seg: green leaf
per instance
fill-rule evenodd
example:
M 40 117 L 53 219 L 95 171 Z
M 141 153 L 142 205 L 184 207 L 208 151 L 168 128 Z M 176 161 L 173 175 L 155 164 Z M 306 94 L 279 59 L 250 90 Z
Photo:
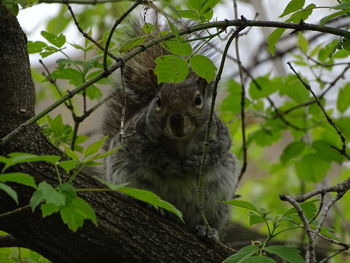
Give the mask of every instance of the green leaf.
M 264 250 L 269 253 L 274 254 L 291 263 L 304 263 L 304 259 L 303 258 L 300 254 L 300 252 L 297 248 L 281 246 L 268 246 L 270 247 L 265 247 Z
M 242 263 L 248 258 L 249 258 L 255 254 L 259 251 L 259 248 L 255 246 L 251 245 L 250 245 L 240 249 L 238 252 L 225 259 L 222 263 Z
M 77 86 L 83 83 L 83 74 L 79 71 L 77 69 L 69 68 L 61 68 L 52 72 L 52 77 L 55 79 L 64 79 L 70 81 L 68 82 L 74 85 Z
M 61 48 L 66 42 L 66 37 L 62 34 L 61 34 L 57 36 L 56 35 L 45 31 L 41 31 L 41 35 L 48 41 L 55 46 L 59 48 Z
M 141 36 L 143 37 L 134 38 L 129 40 L 122 46 L 121 46 L 119 51 L 122 52 L 120 53 L 126 52 L 134 48 L 135 47 L 143 44 L 147 37 L 148 36 Z
M 281 37 L 285 31 L 286 29 L 281 28 L 277 28 L 268 36 L 267 40 L 268 46 L 267 48 L 271 55 L 274 55 L 275 51 L 275 48 L 278 41 Z
M 57 205 L 49 203 L 46 203 L 41 205 L 42 216 L 45 217 L 50 215 L 59 211 L 60 209 Z
M 40 156 L 32 154 L 26 153 L 15 152 L 9 154 L 9 158 L 7 158 L 6 164 L 3 169 L 3 171 L 14 165 L 22 163 L 31 162 L 43 161 L 55 164 L 60 158 L 60 156 L 52 155 L 46 155 Z M 1 159 L 0 161 L 1 163 Z
M 228 93 L 228 95 L 221 104 L 221 111 L 228 112 L 231 114 L 236 114 L 240 112 L 241 108 L 240 102 L 241 98 L 241 87 L 239 83 L 233 80 L 228 80 L 226 84 Z M 250 103 L 248 99 L 246 99 L 246 106 L 248 107 Z
M 64 206 L 65 204 L 65 196 L 61 193 L 59 192 L 46 182 L 42 182 L 38 185 L 38 189 L 34 193 L 30 201 L 30 204 L 33 210 L 43 201 L 48 204 L 52 204 L 58 206 L 56 207 Z
M 339 11 L 327 16 L 322 18 L 320 21 L 320 25 L 324 25 L 330 20 L 338 16 L 340 16 L 347 13 L 349 11 L 347 10 L 341 10 L 343 11 Z
M 317 211 L 317 206 L 316 208 L 315 202 L 318 200 L 311 200 L 313 201 L 308 201 L 300 204 L 301 207 L 307 218 L 310 219 L 315 215 Z M 298 215 L 298 213 L 297 212 L 295 208 L 292 208 L 285 212 L 283 216 L 287 216 Z M 299 216 L 297 216 L 298 219 L 301 223 Z
M 208 84 L 214 80 L 216 73 L 217 68 L 214 64 L 208 57 L 200 55 L 197 55 L 190 58 L 190 65 L 193 71 L 198 75 L 203 78 L 207 80 Z
M 280 17 L 284 17 L 285 16 L 302 8 L 303 8 L 304 4 L 305 4 L 305 0 L 294 0 L 290 1 L 283 12 L 280 16 Z
M 143 27 L 143 31 L 147 34 L 150 34 L 155 28 L 155 26 L 154 25 L 149 23 L 145 23 Z
M 199 18 L 198 13 L 193 10 L 179 10 L 179 13 L 181 17 L 186 18 L 194 19 L 198 20 Z
M 252 226 L 252 225 L 261 223 L 265 222 L 265 219 L 261 216 L 254 213 L 252 213 L 248 216 L 250 217 L 249 225 Z
M 350 104 L 350 82 L 349 82 L 342 88 L 339 91 L 337 102 L 337 109 L 342 113 L 343 113 L 349 108 Z
M 281 82 L 277 81 L 270 80 L 268 75 L 267 75 L 256 78 L 255 81 L 251 81 L 250 83 L 249 94 L 251 98 L 255 100 L 258 99 L 263 98 L 273 93 L 278 90 L 279 87 L 280 89 L 280 83 Z
M 263 256 L 253 256 L 251 257 L 250 257 L 242 261 L 242 263 L 275 263 L 277 262 L 273 259 L 269 257 Z
M 119 146 L 109 151 L 104 153 L 98 154 L 94 156 L 93 157 L 86 160 L 85 161 L 87 162 L 96 160 L 104 158 L 114 153 L 123 147 L 123 145 L 122 145 L 120 146 Z
M 289 160 L 297 156 L 300 156 L 306 145 L 303 141 L 296 141 L 298 142 L 293 142 L 291 143 L 284 149 L 282 154 L 280 158 L 282 163 L 282 164 L 286 164 Z
M 59 162 L 58 165 L 59 166 L 64 169 L 67 173 L 72 170 L 76 168 L 79 164 L 80 162 L 76 160 L 67 160 L 65 161 Z
M 175 37 L 177 38 L 172 38 L 168 40 L 161 43 L 162 47 L 163 47 L 168 51 L 176 55 L 181 56 L 187 56 L 191 55 L 192 51 L 192 47 L 191 46 L 184 38 L 180 37 Z
M 30 175 L 25 173 L 17 172 L 15 173 L 10 173 L 0 174 L 0 182 L 4 183 L 5 182 L 12 182 L 21 184 L 35 188 L 37 188 L 34 178 Z
M 95 213 L 91 206 L 85 201 L 82 199 L 78 197 L 74 198 L 69 206 L 65 207 L 60 211 L 61 217 L 63 221 L 69 228 L 70 229 L 75 232 L 79 227 L 83 226 L 84 220 L 89 219 L 97 226 L 97 222 Z
M 250 134 L 248 140 L 254 140 L 258 146 L 267 146 L 272 144 L 280 139 L 281 139 L 282 135 L 281 131 L 278 129 L 274 129 L 263 127 L 262 128 Z
M 337 9 L 340 9 L 345 10 L 350 9 L 350 2 L 348 1 L 344 1 L 346 2 L 343 2 L 335 6 L 329 8 Z
M 16 203 L 17 205 L 18 203 L 18 198 L 17 194 L 12 188 L 5 184 L 1 183 L 0 184 L 0 190 L 1 190 L 8 194 Z
M 159 207 L 164 209 L 175 214 L 179 219 L 183 220 L 182 212 L 177 209 L 176 208 L 176 207 L 169 203 L 163 200 L 158 196 L 152 192 L 147 190 L 139 189 L 135 188 L 125 187 L 125 184 L 117 185 L 112 184 L 103 180 L 99 178 L 97 178 L 98 180 L 112 190 L 125 194 L 134 198 L 138 200 L 143 201 L 152 205 L 157 208 Z
M 259 212 L 259 211 L 256 206 L 246 201 L 240 200 L 232 200 L 228 201 L 223 201 L 223 203 L 229 204 L 235 206 L 243 208 L 254 211 Z
M 306 155 L 302 157 L 301 161 L 297 162 L 296 165 L 296 169 L 298 176 L 302 179 L 307 180 L 313 182 L 320 182 L 326 176 L 328 171 L 331 167 L 329 163 L 320 158 L 317 154 L 312 153 Z
M 331 146 L 328 142 L 320 140 L 317 140 L 312 143 L 312 146 L 319 157 L 328 162 L 334 161 L 340 163 L 344 160 L 344 158 L 338 151 L 331 147 Z
M 178 83 L 183 82 L 186 78 L 188 74 L 188 68 L 186 60 L 172 55 L 166 55 L 156 58 L 155 63 L 156 61 L 155 73 L 157 77 L 158 83 L 170 82 L 174 83 Z
M 308 40 L 307 40 L 301 32 L 298 32 L 298 44 L 301 50 L 305 53 L 307 53 L 309 44 Z
M 85 149 L 84 153 L 84 157 L 86 157 L 94 154 L 101 150 L 101 149 L 105 142 L 108 137 L 103 137 L 103 138 L 91 144 Z
M 301 21 L 305 21 L 312 13 L 314 9 L 317 7 L 313 4 L 311 4 L 309 5 L 303 9 L 294 13 L 287 21 L 288 22 L 300 23 Z
M 27 43 L 28 53 L 31 54 L 39 53 L 43 51 L 47 46 L 47 44 L 41 41 L 37 41 L 33 42 L 34 41 L 28 41 Z
M 79 161 L 80 159 L 79 155 L 75 152 L 70 149 L 71 148 L 65 147 L 64 146 L 65 152 L 68 156 L 74 160 Z

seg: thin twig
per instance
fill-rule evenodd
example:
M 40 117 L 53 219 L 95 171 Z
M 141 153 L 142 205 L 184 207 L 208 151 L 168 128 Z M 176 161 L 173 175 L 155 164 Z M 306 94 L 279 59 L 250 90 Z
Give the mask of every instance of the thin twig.
M 329 116 L 322 105 L 318 97 L 314 92 L 309 84 L 304 81 L 301 77 L 296 71 L 292 65 L 291 62 L 287 62 L 287 63 L 291 69 L 295 74 L 299 80 L 304 86 L 312 95 L 316 101 L 317 104 L 323 113 L 328 122 L 336 131 L 342 143 L 342 149 L 339 149 L 335 147 L 332 148 L 336 149 L 344 156 L 348 159 L 350 160 L 350 158 L 346 151 L 347 146 L 346 145 L 347 143 L 344 135 L 343 134 L 336 125 L 335 123 Z
M 241 87 L 241 97 L 240 102 L 241 110 L 240 108 L 241 124 L 242 142 L 243 162 L 238 179 L 237 184 L 240 182 L 247 168 L 248 163 L 247 162 L 247 144 L 246 140 L 245 107 L 245 103 L 246 97 L 245 84 L 243 76 L 243 71 L 242 67 L 243 67 L 240 59 L 239 44 L 239 35 L 238 35 L 235 40 L 235 44 L 236 60 L 239 70 L 240 83 Z M 239 18 L 238 17 L 238 11 L 237 4 L 236 0 L 233 0 L 235 19 Z M 245 19 L 242 15 L 241 19 L 243 20 Z
M 70 5 L 69 4 L 70 0 L 65 0 L 65 4 L 66 4 L 69 11 L 79 32 L 87 39 L 93 43 L 100 49 L 105 52 L 105 50 L 102 45 L 97 42 L 99 41 L 97 41 L 83 30 L 80 25 L 76 18 L 74 13 Z M 107 51 L 107 54 L 114 59 L 117 60 L 118 58 L 111 53 Z
M 123 13 L 121 17 L 116 20 L 110 32 L 109 33 L 104 50 L 103 63 L 105 73 L 106 72 L 108 71 L 107 62 L 107 56 L 111 40 L 114 32 L 116 28 L 124 19 L 127 16 L 139 5 L 144 2 L 146 2 L 143 0 L 137 0 L 127 11 Z
M 328 86 L 318 97 L 319 100 L 321 100 L 336 84 L 340 79 L 344 78 L 346 72 L 350 69 L 350 65 L 344 68 L 344 69 Z M 314 98 L 313 100 L 308 101 L 297 105 L 290 108 L 281 112 L 280 111 L 280 115 L 284 115 L 288 114 L 293 111 L 300 108 L 304 108 L 305 107 L 313 104 L 317 102 Z M 278 117 L 277 115 L 274 117 Z
M 305 256 L 306 263 L 316 263 L 315 244 L 315 236 L 310 226 L 310 224 L 300 205 L 296 200 L 296 199 L 288 195 L 281 195 L 280 198 L 282 201 L 286 201 L 290 203 L 296 210 L 299 216 L 303 223 L 308 239 L 309 242 L 306 255 Z
M 28 126 L 34 123 L 66 101 L 93 84 L 100 80 L 109 76 L 113 72 L 122 66 L 122 64 L 129 60 L 138 54 L 159 43 L 175 37 L 175 34 L 169 33 L 170 34 L 155 38 L 135 48 L 124 56 L 121 60 L 118 61 L 107 70 L 87 81 L 71 91 L 70 91 L 60 99 L 39 113 L 20 125 L 0 140 L 0 145 L 3 145 L 16 134 L 24 130 Z M 304 24 L 286 23 L 273 21 L 237 20 L 226 20 L 222 21 L 217 21 L 193 26 L 179 31 L 176 35 L 183 35 L 206 29 L 217 27 L 222 28 L 233 26 L 240 26 L 245 28 L 249 26 L 262 27 L 273 27 L 316 31 L 328 33 L 336 35 L 345 36 L 350 38 L 350 34 L 348 31 L 335 28 L 303 23 Z
M 204 174 L 204 165 L 206 160 L 208 148 L 209 141 L 209 137 L 214 111 L 215 103 L 217 94 L 217 90 L 218 84 L 221 78 L 226 59 L 226 56 L 230 46 L 235 37 L 245 28 L 240 26 L 230 37 L 226 44 L 222 57 L 218 72 L 215 79 L 213 87 L 213 91 L 210 110 L 207 128 L 206 131 L 204 143 L 204 148 L 202 158 L 200 164 L 198 176 L 198 207 L 203 223 L 207 229 L 211 229 L 205 215 L 204 210 L 204 199 L 202 191 L 203 182 Z

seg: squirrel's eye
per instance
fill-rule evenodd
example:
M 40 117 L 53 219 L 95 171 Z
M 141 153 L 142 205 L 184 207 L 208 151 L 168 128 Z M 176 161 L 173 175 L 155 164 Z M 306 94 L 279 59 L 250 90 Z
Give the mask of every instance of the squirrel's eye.
M 194 99 L 194 103 L 197 108 L 201 109 L 203 106 L 203 102 L 202 98 L 200 94 L 197 94 Z
M 157 97 L 156 100 L 156 109 L 159 111 L 160 110 L 162 105 L 160 97 Z

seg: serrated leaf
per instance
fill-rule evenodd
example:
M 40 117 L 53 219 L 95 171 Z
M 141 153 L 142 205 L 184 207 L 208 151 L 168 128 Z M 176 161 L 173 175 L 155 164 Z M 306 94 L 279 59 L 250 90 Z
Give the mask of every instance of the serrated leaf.
M 291 0 L 286 7 L 283 12 L 280 16 L 280 17 L 284 17 L 285 16 L 302 8 L 303 8 L 304 4 L 305 4 L 305 0 Z
M 223 201 L 223 203 L 229 204 L 235 206 L 243 208 L 254 211 L 259 212 L 259 211 L 256 206 L 246 201 L 240 200 L 232 200 L 228 201 Z
M 350 106 L 350 82 L 344 86 L 344 87 L 339 90 L 339 92 L 337 100 L 337 109 L 342 113 L 344 113 Z
M 255 246 L 251 245 L 250 245 L 240 249 L 238 252 L 225 259 L 222 263 L 242 263 L 248 258 L 249 258 L 255 254 L 259 251 L 259 248 Z
M 91 144 L 85 149 L 84 153 L 84 157 L 87 157 L 92 155 L 96 153 L 101 149 L 105 142 L 108 137 L 103 137 L 103 138 Z
M 188 74 L 188 68 L 186 60 L 172 55 L 166 55 L 156 58 L 155 63 L 156 61 L 155 73 L 157 77 L 157 80 L 159 84 L 164 82 L 177 83 L 183 82 L 186 78 Z
M 181 56 L 187 56 L 191 55 L 192 51 L 192 47 L 191 46 L 184 38 L 180 37 L 175 37 L 161 43 L 161 46 L 168 51 L 176 55 Z
M 17 205 L 18 203 L 18 197 L 16 191 L 14 190 L 9 186 L 5 184 L 1 183 L 0 184 L 0 190 L 4 191 L 7 194 L 16 202 Z
M 277 262 L 273 259 L 269 257 L 265 256 L 253 256 L 248 258 L 241 262 L 244 263 L 275 263 Z
M 120 146 L 119 146 L 107 152 L 99 154 L 96 155 L 91 158 L 88 158 L 86 161 L 86 162 L 91 161 L 92 161 L 104 158 L 114 153 L 123 147 L 123 145 L 122 145 Z
M 83 226 L 84 220 L 89 219 L 97 226 L 97 222 L 95 213 L 89 204 L 81 198 L 77 197 L 77 198 L 73 199 L 70 205 L 66 207 L 63 208 L 60 212 L 61 217 L 64 223 L 74 232 L 80 227 Z
M 65 196 L 61 193 L 60 193 L 50 185 L 46 182 L 41 182 L 38 186 L 37 190 L 34 193 L 30 201 L 30 204 L 33 210 L 43 201 L 48 204 L 52 204 L 58 207 L 66 205 L 65 204 Z
M 59 48 L 61 48 L 66 42 L 66 37 L 62 34 L 61 34 L 57 36 L 56 35 L 45 31 L 41 31 L 41 35 L 48 41 L 55 46 Z
M 34 178 L 30 175 L 25 173 L 17 172 L 13 173 L 10 173 L 0 174 L 0 182 L 4 183 L 7 182 L 12 182 L 21 184 L 35 188 L 37 188 Z
M 306 145 L 303 141 L 296 141 L 298 142 L 293 142 L 291 143 L 284 149 L 282 154 L 280 158 L 282 163 L 282 164 L 286 164 L 289 160 L 301 154 L 304 149 Z
M 269 247 L 265 247 L 264 250 L 269 253 L 274 254 L 291 263 L 304 263 L 304 259 L 303 258 L 300 254 L 300 252 L 297 248 L 281 246 L 267 246 Z
M 278 41 L 281 37 L 285 31 L 285 29 L 281 28 L 277 28 L 268 36 L 267 40 L 268 46 L 267 48 L 270 54 L 274 56 L 276 45 Z
M 60 209 L 57 205 L 49 203 L 46 203 L 41 205 L 42 216 L 45 217 L 50 215 L 59 211 Z
M 197 55 L 190 58 L 190 65 L 193 71 L 198 75 L 203 78 L 207 80 L 208 84 L 214 80 L 216 73 L 217 68 L 216 67 L 212 61 L 207 57 L 202 55 Z

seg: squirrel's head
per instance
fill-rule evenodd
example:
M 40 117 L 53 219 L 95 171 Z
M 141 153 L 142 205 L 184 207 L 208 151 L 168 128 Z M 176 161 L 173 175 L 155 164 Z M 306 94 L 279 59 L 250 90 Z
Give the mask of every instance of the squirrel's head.
M 181 83 L 175 84 L 165 83 L 160 85 L 157 95 L 153 100 L 148 110 L 148 124 L 152 126 L 153 130 L 155 129 L 156 133 L 170 139 L 181 140 L 185 140 L 190 138 L 199 132 L 205 129 L 209 112 L 210 105 L 209 98 L 211 97 L 210 86 L 203 78 L 190 78 Z

